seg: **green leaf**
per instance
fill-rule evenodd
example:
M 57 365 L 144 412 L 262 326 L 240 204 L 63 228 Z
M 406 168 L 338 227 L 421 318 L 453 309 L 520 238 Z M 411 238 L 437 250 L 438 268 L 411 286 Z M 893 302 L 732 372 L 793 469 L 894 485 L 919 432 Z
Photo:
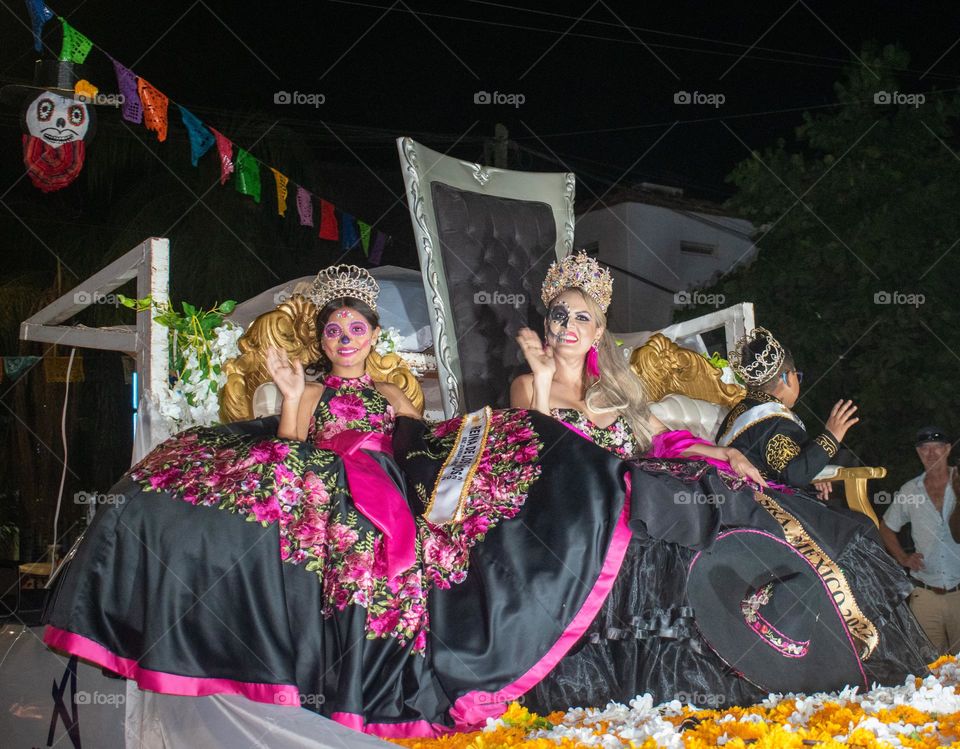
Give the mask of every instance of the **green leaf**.
M 192 305 L 186 302 L 182 302 L 182 307 L 185 315 L 190 316 L 190 317 L 195 316 L 197 312 L 196 308 Z
M 228 300 L 219 305 L 219 310 L 224 314 L 228 314 L 232 312 L 235 308 L 237 303 L 235 300 Z

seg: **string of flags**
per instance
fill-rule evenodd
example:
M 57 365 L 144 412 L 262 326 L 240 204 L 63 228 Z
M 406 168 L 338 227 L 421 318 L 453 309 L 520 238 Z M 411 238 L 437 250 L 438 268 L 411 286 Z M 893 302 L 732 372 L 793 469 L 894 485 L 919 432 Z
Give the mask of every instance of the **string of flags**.
M 95 45 L 111 62 L 115 73 L 117 90 L 122 97 L 120 108 L 122 118 L 129 123 L 142 125 L 161 142 L 166 140 L 171 123 L 171 108 L 175 107 L 189 140 L 191 165 L 197 167 L 200 159 L 215 148 L 220 168 L 220 184 L 225 185 L 232 178 L 236 191 L 261 204 L 265 179 L 269 190 L 272 185 L 278 216 L 287 218 L 289 197 L 293 196 L 299 225 L 317 230 L 318 239 L 338 241 L 345 251 L 360 246 L 371 265 L 380 264 L 384 250 L 391 241 L 389 236 L 296 183 L 278 169 L 260 160 L 169 97 L 136 73 L 123 65 L 49 8 L 43 0 L 26 0 L 36 51 L 42 51 L 41 35 L 47 23 L 55 19 L 60 22 L 62 29 L 61 63 L 83 64 Z M 84 79 L 75 83 L 75 93 L 81 101 L 96 102 L 100 89 Z

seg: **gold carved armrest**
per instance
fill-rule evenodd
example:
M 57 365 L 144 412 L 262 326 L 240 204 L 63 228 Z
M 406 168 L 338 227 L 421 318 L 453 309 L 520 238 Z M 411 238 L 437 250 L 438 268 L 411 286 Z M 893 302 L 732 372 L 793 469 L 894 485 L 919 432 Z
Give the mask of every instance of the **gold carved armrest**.
M 654 402 L 674 393 L 731 408 L 744 397 L 745 391 L 740 385 L 721 382 L 722 373 L 701 355 L 694 351 L 682 347 L 658 332 L 641 346 L 634 350 L 630 358 L 631 367 L 644 384 L 649 399 Z
M 296 293 L 272 310 L 257 317 L 238 341 L 239 356 L 225 363 L 226 384 L 221 391 L 220 415 L 223 422 L 241 421 L 253 418 L 253 396 L 257 388 L 271 379 L 266 367 L 266 351 L 271 347 L 277 347 L 285 351 L 291 360 L 296 360 L 306 365 L 316 362 L 320 355 L 316 326 L 316 308 L 312 301 Z M 375 381 L 389 382 L 399 387 L 422 414 L 424 398 L 419 382 L 398 354 L 380 355 L 373 350 L 367 360 L 366 370 Z
M 849 508 L 867 515 L 879 527 L 879 521 L 868 495 L 868 480 L 885 478 L 888 470 L 884 467 L 862 467 L 836 467 L 832 473 L 822 473 L 817 477 L 817 481 L 843 481 L 846 500 Z

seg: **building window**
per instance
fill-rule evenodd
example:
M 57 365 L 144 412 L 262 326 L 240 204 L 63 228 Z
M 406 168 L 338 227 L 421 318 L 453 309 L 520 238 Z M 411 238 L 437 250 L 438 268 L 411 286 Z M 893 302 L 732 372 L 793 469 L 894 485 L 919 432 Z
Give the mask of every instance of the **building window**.
M 680 246 L 681 252 L 694 255 L 705 256 L 712 256 L 716 255 L 717 245 L 713 244 L 700 243 L 696 242 L 681 241 Z

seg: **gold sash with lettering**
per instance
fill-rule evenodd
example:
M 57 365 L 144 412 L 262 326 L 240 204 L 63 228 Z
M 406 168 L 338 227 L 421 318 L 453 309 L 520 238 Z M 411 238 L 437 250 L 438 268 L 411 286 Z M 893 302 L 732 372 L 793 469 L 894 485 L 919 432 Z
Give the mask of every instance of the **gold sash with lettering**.
M 879 643 L 879 635 L 875 626 L 861 611 L 841 569 L 818 545 L 809 535 L 797 518 L 785 510 L 772 498 L 761 492 L 756 492 L 759 503 L 771 514 L 781 527 L 786 540 L 790 544 L 810 562 L 824 581 L 850 632 L 863 645 L 860 656 L 864 661 L 871 656 Z

